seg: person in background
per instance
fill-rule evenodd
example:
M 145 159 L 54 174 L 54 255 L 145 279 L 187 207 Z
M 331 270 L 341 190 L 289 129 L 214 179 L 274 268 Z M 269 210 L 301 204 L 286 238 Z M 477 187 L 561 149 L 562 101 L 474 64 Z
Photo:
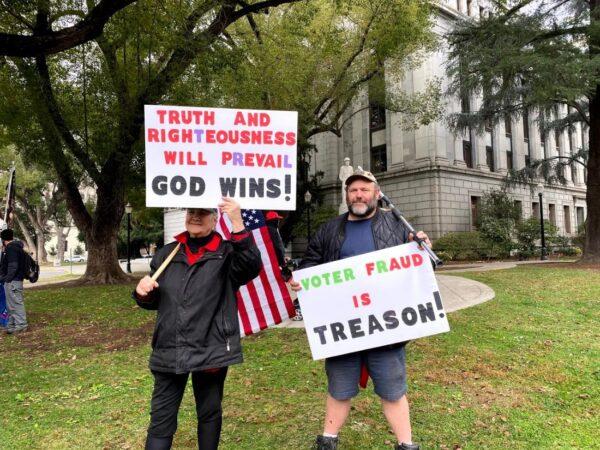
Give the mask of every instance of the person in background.
M 279 215 L 276 211 L 268 211 L 265 215 L 266 222 L 277 256 L 278 263 L 284 280 L 287 282 L 291 277 L 291 272 L 288 266 L 288 261 L 285 257 L 285 249 L 279 230 L 279 222 L 283 217 Z M 297 299 L 294 300 L 295 316 L 291 318 L 294 321 L 302 321 L 303 319 L 299 303 Z
M 14 240 L 14 234 L 12 229 L 8 228 L 0 232 L 0 237 L 2 241 L 3 249 L 0 265 L 0 282 L 4 283 L 5 296 L 7 309 L 9 315 L 6 333 L 10 334 L 19 333 L 27 330 L 28 325 L 26 315 L 23 292 L 23 282 L 25 275 L 25 255 L 23 241 Z
M 285 252 L 285 248 L 279 230 L 279 222 L 283 217 L 275 211 L 267 211 L 264 216 L 266 224 L 268 228 L 269 234 L 276 254 L 279 267 L 282 269 L 286 266 Z

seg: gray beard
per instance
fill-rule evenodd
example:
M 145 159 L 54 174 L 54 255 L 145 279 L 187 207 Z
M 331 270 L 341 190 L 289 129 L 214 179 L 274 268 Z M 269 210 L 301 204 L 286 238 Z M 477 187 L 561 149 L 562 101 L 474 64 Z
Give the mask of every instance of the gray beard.
M 355 216 L 361 218 L 369 216 L 376 208 L 377 204 L 375 201 L 373 205 L 373 203 L 367 203 L 365 208 L 364 211 L 362 207 L 360 207 L 360 211 L 357 206 L 358 205 L 353 204 L 349 204 L 347 205 L 350 212 Z

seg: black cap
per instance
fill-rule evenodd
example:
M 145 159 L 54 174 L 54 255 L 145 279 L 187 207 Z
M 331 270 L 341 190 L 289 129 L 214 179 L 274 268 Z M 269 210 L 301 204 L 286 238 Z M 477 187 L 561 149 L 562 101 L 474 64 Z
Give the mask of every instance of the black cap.
M 14 237 L 14 234 L 12 229 L 7 228 L 0 233 L 0 239 L 4 241 L 12 241 Z

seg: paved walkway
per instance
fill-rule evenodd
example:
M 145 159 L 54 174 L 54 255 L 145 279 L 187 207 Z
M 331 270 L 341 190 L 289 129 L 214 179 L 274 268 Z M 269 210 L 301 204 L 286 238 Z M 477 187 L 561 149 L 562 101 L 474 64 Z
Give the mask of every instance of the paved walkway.
M 538 264 L 555 263 L 559 261 L 555 260 L 527 260 L 525 261 L 507 261 L 485 262 L 462 264 L 454 264 L 443 267 L 438 273 L 465 272 L 473 272 L 494 270 L 509 269 L 516 267 L 523 264 Z M 574 262 L 577 260 L 559 260 L 565 263 Z

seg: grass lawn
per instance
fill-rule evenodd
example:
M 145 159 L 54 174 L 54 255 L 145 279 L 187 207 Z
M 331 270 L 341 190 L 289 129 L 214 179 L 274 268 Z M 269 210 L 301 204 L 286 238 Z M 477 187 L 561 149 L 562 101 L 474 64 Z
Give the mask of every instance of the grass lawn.
M 408 352 L 409 388 L 414 439 L 425 449 L 505 449 L 600 448 L 600 329 L 599 325 L 600 271 L 539 267 L 535 266 L 502 271 L 464 274 L 494 288 L 497 299 L 476 307 L 450 314 L 451 333 L 410 343 Z M 0 360 L 0 448 L 13 449 L 143 449 L 152 384 L 147 362 L 154 314 L 137 308 L 129 296 L 131 286 L 55 288 L 25 291 L 31 330 L 23 335 L 0 337 L 2 356 Z M 227 381 L 222 449 L 259 449 L 308 448 L 321 428 L 326 383 L 322 362 L 311 361 L 304 330 L 276 329 L 245 339 L 245 364 L 232 367 Z M 390 449 L 394 439 L 385 422 L 371 384 L 354 402 L 353 410 L 341 436 L 341 449 Z M 184 398 L 174 448 L 194 448 L 196 444 L 193 397 L 189 391 Z

